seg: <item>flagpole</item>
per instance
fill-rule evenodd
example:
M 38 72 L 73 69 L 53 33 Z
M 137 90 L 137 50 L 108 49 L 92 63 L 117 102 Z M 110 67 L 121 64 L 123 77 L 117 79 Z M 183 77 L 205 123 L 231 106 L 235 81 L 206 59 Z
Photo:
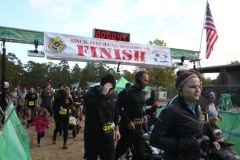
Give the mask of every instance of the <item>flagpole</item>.
M 201 47 L 203 34 L 204 26 L 205 19 L 206 17 L 206 12 L 207 8 L 206 6 L 205 8 L 204 17 L 202 30 L 200 44 L 199 53 L 201 53 Z M 208 0 L 206 1 L 206 5 L 207 7 L 207 4 Z
M 201 48 L 203 33 L 204 27 L 205 23 L 204 25 L 205 21 L 207 8 L 206 6 L 205 8 L 204 17 L 202 30 L 200 43 L 199 52 L 201 55 Z M 199 68 L 199 72 L 202 72 L 200 70 L 201 66 L 200 65 L 200 61 L 198 61 Z M 207 7 L 207 4 L 208 0 L 206 1 L 206 5 Z M 200 56 L 200 55 L 199 54 L 199 56 Z

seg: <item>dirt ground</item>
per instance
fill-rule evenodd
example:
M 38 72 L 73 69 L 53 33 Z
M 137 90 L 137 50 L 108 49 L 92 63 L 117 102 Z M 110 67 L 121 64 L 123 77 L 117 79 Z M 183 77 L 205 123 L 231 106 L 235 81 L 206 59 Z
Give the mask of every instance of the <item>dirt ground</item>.
M 35 131 L 35 127 L 31 127 L 26 129 L 29 135 L 30 139 L 30 147 L 32 158 L 34 160 L 83 160 L 84 149 L 83 136 L 83 130 L 84 120 L 80 123 L 82 127 L 82 128 L 75 138 L 73 138 L 71 130 L 68 131 L 69 133 L 67 144 L 68 144 L 68 149 L 63 149 L 63 137 L 59 135 L 57 135 L 57 144 L 52 144 L 52 141 L 53 131 L 55 127 L 55 123 L 51 122 L 49 126 L 49 129 L 46 129 L 45 136 L 42 140 L 41 138 L 41 143 L 40 147 L 38 147 L 37 142 L 37 134 Z M 26 126 L 26 124 L 23 125 Z

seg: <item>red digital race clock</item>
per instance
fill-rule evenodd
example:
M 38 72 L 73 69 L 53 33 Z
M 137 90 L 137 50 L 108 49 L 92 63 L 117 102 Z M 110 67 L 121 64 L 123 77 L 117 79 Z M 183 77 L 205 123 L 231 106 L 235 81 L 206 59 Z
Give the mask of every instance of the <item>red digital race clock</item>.
M 106 39 L 120 41 L 130 42 L 130 33 L 119 32 L 107 30 L 105 30 L 94 28 L 93 31 L 93 37 L 96 38 Z

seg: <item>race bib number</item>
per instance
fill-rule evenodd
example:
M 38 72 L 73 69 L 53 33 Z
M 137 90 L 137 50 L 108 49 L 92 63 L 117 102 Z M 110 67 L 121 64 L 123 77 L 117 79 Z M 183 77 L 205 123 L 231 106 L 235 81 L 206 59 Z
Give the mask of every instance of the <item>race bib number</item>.
M 137 118 L 133 120 L 133 122 L 135 125 L 136 126 L 140 126 L 142 123 L 142 119 L 141 118 Z
M 28 104 L 30 106 L 34 106 L 35 105 L 34 101 L 29 101 Z
M 113 132 L 115 128 L 115 124 L 113 122 L 109 122 L 104 124 L 103 129 L 104 133 L 112 133 Z
M 69 117 L 69 124 L 76 124 L 76 120 L 75 117 Z
M 67 113 L 67 109 L 61 108 L 60 107 L 59 114 L 62 115 L 66 115 Z

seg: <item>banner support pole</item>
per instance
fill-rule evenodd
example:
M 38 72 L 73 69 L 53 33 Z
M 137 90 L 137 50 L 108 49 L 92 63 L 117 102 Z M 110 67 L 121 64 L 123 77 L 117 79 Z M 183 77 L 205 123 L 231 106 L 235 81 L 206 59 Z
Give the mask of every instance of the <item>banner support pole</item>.
M 3 45 L 2 52 L 3 50 L 2 59 L 2 82 L 1 84 L 2 92 L 1 96 L 2 106 L 1 106 L 3 111 L 5 111 L 7 105 L 6 100 L 6 91 L 5 87 L 6 77 L 6 52 L 5 43 L 5 39 L 2 40 L 3 44 L 1 45 Z M 2 120 L 2 124 L 4 121 L 4 117 Z
M 120 72 L 120 70 L 119 70 L 121 62 L 118 63 L 117 72 Z

